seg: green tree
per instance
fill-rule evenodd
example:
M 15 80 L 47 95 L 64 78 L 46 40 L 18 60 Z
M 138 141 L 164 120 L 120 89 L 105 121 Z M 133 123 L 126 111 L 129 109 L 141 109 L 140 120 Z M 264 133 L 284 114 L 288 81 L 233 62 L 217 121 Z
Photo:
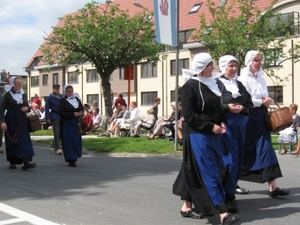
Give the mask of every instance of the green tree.
M 272 11 L 273 7 L 279 0 L 273 0 L 269 7 L 262 11 L 255 5 L 255 1 L 249 0 L 233 0 L 222 6 L 216 6 L 213 0 L 207 0 L 210 15 L 206 15 L 202 14 L 200 18 L 200 27 L 194 32 L 193 39 L 198 41 L 207 47 L 213 58 L 217 59 L 223 55 L 228 54 L 234 55 L 238 60 L 239 68 L 243 67 L 246 53 L 250 50 L 259 50 L 264 53 L 265 59 L 264 66 L 266 74 L 273 80 L 273 84 L 277 85 L 287 79 L 287 77 L 280 77 L 275 75 L 274 71 L 270 68 L 274 61 L 285 61 L 294 58 L 299 59 L 299 46 L 295 46 L 295 49 L 284 53 L 282 48 L 286 47 L 286 43 L 293 31 L 294 21 L 286 20 L 278 13 Z M 211 17 L 211 20 L 206 19 Z
M 66 65 L 76 65 L 86 62 L 92 63 L 96 68 L 101 78 L 101 82 L 104 92 L 106 115 L 111 115 L 112 111 L 110 77 L 114 70 L 118 68 L 123 68 L 127 66 L 136 64 L 143 60 L 156 64 L 159 59 L 158 53 L 163 49 L 163 46 L 157 43 L 154 38 L 155 36 L 154 24 L 148 18 L 152 13 L 145 9 L 143 12 L 130 16 L 128 10 L 121 10 L 118 4 L 114 4 L 111 0 L 99 5 L 96 1 L 88 3 L 74 15 L 69 15 L 59 20 L 63 20 L 63 26 L 56 26 L 41 47 L 42 51 L 44 55 L 43 60 L 50 64 L 58 63 Z

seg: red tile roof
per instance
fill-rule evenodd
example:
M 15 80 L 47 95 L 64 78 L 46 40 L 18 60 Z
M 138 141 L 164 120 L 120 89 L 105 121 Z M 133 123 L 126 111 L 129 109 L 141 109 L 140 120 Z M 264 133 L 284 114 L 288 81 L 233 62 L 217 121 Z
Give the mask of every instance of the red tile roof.
M 180 24 L 179 30 L 187 30 L 199 27 L 200 21 L 200 15 L 204 13 L 206 16 L 207 21 L 211 20 L 212 18 L 210 15 L 206 0 L 180 0 L 179 20 Z M 129 10 L 129 15 L 133 15 L 139 12 L 141 12 L 144 10 L 142 8 L 138 7 L 133 4 L 134 0 L 115 0 L 112 4 L 119 4 L 121 9 L 125 10 Z M 153 0 L 139 0 L 135 2 L 138 2 L 145 8 L 150 11 L 153 11 Z M 266 8 L 271 4 L 272 0 L 258 0 L 254 3 L 262 10 Z M 29 61 L 26 67 L 30 67 L 31 63 L 33 62 L 34 58 L 44 55 L 39 48 L 37 51 Z M 203 2 L 203 3 L 198 12 L 189 14 L 189 10 L 190 11 L 194 5 Z M 213 0 L 213 1 L 217 7 L 222 0 Z M 63 20 L 60 20 L 56 26 L 63 27 Z M 63 16 L 72 15 L 79 12 L 74 12 Z M 227 0 L 227 4 L 231 4 L 232 0 Z M 39 65 L 43 65 L 44 63 L 40 61 Z M 280 3 L 285 0 L 279 0 Z M 101 5 L 98 6 L 101 7 Z

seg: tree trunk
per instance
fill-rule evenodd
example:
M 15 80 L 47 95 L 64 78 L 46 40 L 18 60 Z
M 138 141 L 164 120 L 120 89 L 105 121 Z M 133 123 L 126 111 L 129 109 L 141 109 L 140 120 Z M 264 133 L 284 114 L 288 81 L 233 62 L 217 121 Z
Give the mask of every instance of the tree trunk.
M 105 116 L 109 116 L 109 118 L 112 114 L 112 102 L 111 85 L 109 80 L 110 78 L 110 76 L 102 76 L 101 78 L 102 82 L 101 83 L 103 90 L 104 99 L 105 103 Z

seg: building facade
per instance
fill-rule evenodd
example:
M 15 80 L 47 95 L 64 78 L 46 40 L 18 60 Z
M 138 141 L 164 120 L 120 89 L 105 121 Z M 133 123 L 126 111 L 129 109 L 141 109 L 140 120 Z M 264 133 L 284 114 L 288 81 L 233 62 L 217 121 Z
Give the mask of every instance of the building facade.
M 111 89 L 115 99 L 118 93 L 122 93 L 127 101 L 137 101 L 142 117 L 146 116 L 146 112 L 154 103 L 154 97 L 160 97 L 162 101 L 159 107 L 159 117 L 167 117 L 171 112 L 170 102 L 175 101 L 176 73 L 176 54 L 175 49 L 166 46 L 165 51 L 160 53 L 160 60 L 154 68 L 150 63 L 142 62 L 138 65 L 134 66 L 134 79 L 129 81 L 124 79 L 124 73 L 122 69 L 115 70 L 111 76 Z M 83 103 L 91 103 L 95 100 L 99 101 L 100 111 L 104 113 L 104 101 L 100 77 L 93 66 L 88 63 L 82 65 L 78 65 L 79 74 L 75 66 L 45 65 L 41 63 L 42 52 L 38 49 L 34 56 L 29 61 L 25 68 L 28 74 L 28 94 L 30 98 L 36 92 L 44 102 L 46 98 L 51 92 L 53 83 L 58 83 L 62 86 L 68 83 L 73 85 L 74 89 L 80 96 Z M 189 69 L 193 58 L 196 53 L 209 51 L 205 47 L 196 42 L 189 40 L 191 29 L 199 27 L 200 22 L 199 15 L 202 13 L 208 13 L 208 8 L 205 0 L 181 0 L 180 3 L 179 63 L 179 86 L 183 85 L 181 70 L 183 68 Z M 288 77 L 288 80 L 279 85 L 270 78 L 265 76 L 269 90 L 269 94 L 277 101 L 279 105 L 286 106 L 293 102 L 300 104 L 300 98 L 296 87 L 300 87 L 300 63 L 294 63 L 293 60 L 287 60 L 280 65 L 274 68 L 276 74 L 280 76 Z M 299 24 L 300 1 L 296 0 L 281 0 L 274 6 L 274 11 L 292 15 Z M 120 8 L 124 9 L 128 9 L 131 14 L 144 10 L 140 7 L 136 7 L 131 1 L 115 0 L 113 4 L 120 4 Z M 295 31 L 292 39 L 288 41 L 287 46 L 283 51 L 286 51 L 299 42 L 299 29 Z M 147 10 L 153 11 L 153 1 L 141 0 L 137 2 Z M 264 9 L 271 4 L 271 0 L 255 0 L 256 3 L 259 8 Z M 215 0 L 216 5 L 225 3 L 230 4 L 230 0 L 226 1 L 220 0 Z M 190 13 L 196 8 L 196 12 Z

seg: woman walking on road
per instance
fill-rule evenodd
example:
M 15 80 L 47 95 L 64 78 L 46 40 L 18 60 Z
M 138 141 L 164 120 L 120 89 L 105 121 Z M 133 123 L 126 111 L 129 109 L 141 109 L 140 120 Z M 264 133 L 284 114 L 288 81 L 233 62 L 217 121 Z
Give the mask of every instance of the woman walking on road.
M 215 80 L 212 76 L 212 72 L 214 68 L 211 56 L 206 53 L 199 53 L 194 58 L 192 64 L 193 71 L 188 71 L 191 76 L 183 86 L 181 92 L 182 111 L 185 119 L 183 123 L 184 141 L 183 162 L 181 170 L 173 186 L 173 193 L 180 196 L 184 203 L 181 209 L 181 216 L 199 219 L 205 216 L 216 214 L 220 214 L 220 222 L 227 225 L 237 222 L 239 219 L 238 215 L 229 213 L 226 208 L 225 201 L 225 192 L 219 174 L 222 161 L 223 151 L 221 140 L 221 135 L 226 132 L 226 119 L 222 110 L 221 97 L 221 93 Z M 191 208 L 193 202 L 195 209 Z
M 81 124 L 81 118 L 83 115 L 83 107 L 81 102 L 77 96 L 76 98 L 73 94 L 74 91 L 72 86 L 67 83 L 64 87 L 64 92 L 65 96 L 59 101 L 59 112 L 61 128 L 61 132 L 63 149 L 64 156 L 66 162 L 68 162 L 70 167 L 76 167 L 77 159 L 81 157 L 82 153 L 82 147 Z
M 30 112 L 30 108 L 28 102 L 27 97 L 22 88 L 22 78 L 18 76 L 19 77 L 10 77 L 10 85 L 5 85 L 5 90 L 7 91 L 4 95 L 2 103 L 0 109 L 0 119 L 1 127 L 5 132 L 5 138 L 7 161 L 10 163 L 9 168 L 12 169 L 16 169 L 16 164 L 23 164 L 22 169 L 25 170 L 31 169 L 36 167 L 36 163 L 30 163 L 34 155 L 34 152 L 29 132 L 28 125 L 27 116 L 26 112 Z
M 280 189 L 277 185 L 276 178 L 282 177 L 281 170 L 272 144 L 270 131 L 265 121 L 265 117 L 267 109 L 273 101 L 268 95 L 268 90 L 263 74 L 262 66 L 263 62 L 263 55 L 258 51 L 252 50 L 246 53 L 245 62 L 246 67 L 242 69 L 241 74 L 238 80 L 242 82 L 251 96 L 254 107 L 253 112 L 249 115 L 249 119 L 247 122 L 245 132 L 245 151 L 242 172 L 248 174 L 247 180 L 251 179 L 251 175 L 255 175 L 259 177 L 259 182 L 264 183 L 268 182 L 269 188 L 268 195 L 271 197 L 284 196 L 289 194 L 289 190 Z M 242 175 L 241 179 L 243 179 Z

